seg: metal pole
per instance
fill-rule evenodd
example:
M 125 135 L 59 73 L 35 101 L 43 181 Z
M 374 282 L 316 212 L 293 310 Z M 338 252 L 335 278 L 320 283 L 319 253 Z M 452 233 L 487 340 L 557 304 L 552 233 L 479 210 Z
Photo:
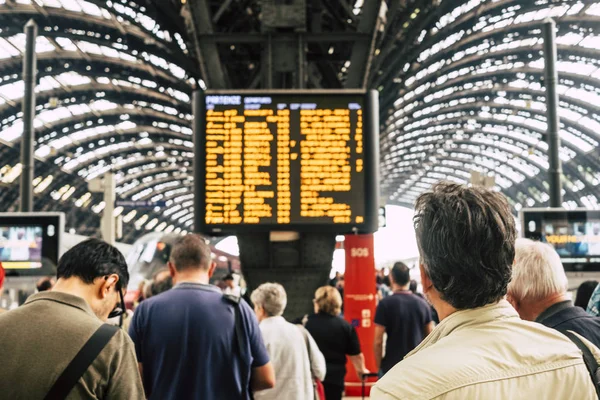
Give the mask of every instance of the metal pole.
M 562 186 L 561 182 L 562 172 L 562 164 L 559 156 L 560 142 L 560 138 L 559 134 L 560 124 L 558 109 L 559 105 L 559 99 L 557 89 L 558 79 L 558 75 L 556 67 L 557 53 L 557 49 L 555 41 L 556 37 L 556 24 L 552 19 L 548 18 L 543 22 L 544 41 L 545 75 L 547 114 L 548 129 L 547 133 L 549 164 L 548 176 L 549 182 L 550 207 L 562 207 Z
M 33 211 L 33 186 L 32 186 L 34 167 L 34 126 L 35 104 L 35 88 L 37 67 L 36 52 L 35 48 L 37 33 L 37 25 L 32 18 L 26 24 L 24 30 L 26 37 L 26 48 L 23 57 L 23 66 L 24 96 L 22 101 L 23 121 L 24 126 L 21 144 L 21 160 L 22 170 L 20 182 L 20 196 L 21 200 L 20 209 L 23 212 L 29 212 Z
M 109 244 L 114 245 L 116 241 L 116 221 L 114 215 L 114 208 L 116 197 L 115 193 L 116 191 L 115 175 L 111 172 L 109 172 L 104 175 L 103 183 L 105 207 L 103 212 L 102 221 L 102 235 L 104 240 Z
M 303 34 L 302 32 L 298 34 L 298 67 L 297 71 L 298 79 L 298 89 L 304 89 L 305 87 L 305 47 Z
M 194 172 L 194 231 L 199 232 L 201 226 L 203 226 L 205 195 L 204 184 L 204 165 L 205 159 L 202 152 L 204 137 L 205 113 L 204 115 L 205 103 L 205 98 L 202 91 L 196 89 L 193 93 L 192 107 L 193 115 L 193 131 L 194 153 L 194 160 L 193 164 Z

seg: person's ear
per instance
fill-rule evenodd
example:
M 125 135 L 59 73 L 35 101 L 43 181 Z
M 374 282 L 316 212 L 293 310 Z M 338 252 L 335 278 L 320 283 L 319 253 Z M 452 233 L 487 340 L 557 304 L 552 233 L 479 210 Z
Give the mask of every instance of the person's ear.
M 506 299 L 513 307 L 518 313 L 520 306 L 520 305 L 518 301 L 509 293 L 507 293 L 506 298 Z
M 420 263 L 419 266 L 421 279 L 421 283 L 423 288 L 423 293 L 425 294 L 429 292 L 432 288 L 433 284 L 429 276 L 426 271 L 424 264 Z
M 111 288 L 115 287 L 117 283 L 119 280 L 119 276 L 116 274 L 112 274 L 107 277 L 103 277 L 99 278 L 100 284 L 98 288 L 98 293 L 100 298 L 103 299 L 107 297 L 111 289 Z
M 208 270 L 208 275 L 210 279 L 213 275 L 215 271 L 217 266 L 216 262 L 211 262 L 211 263 Z
M 169 272 L 170 276 L 173 278 L 175 277 L 176 271 L 175 265 L 170 261 L 169 262 L 168 260 L 167 265 Z

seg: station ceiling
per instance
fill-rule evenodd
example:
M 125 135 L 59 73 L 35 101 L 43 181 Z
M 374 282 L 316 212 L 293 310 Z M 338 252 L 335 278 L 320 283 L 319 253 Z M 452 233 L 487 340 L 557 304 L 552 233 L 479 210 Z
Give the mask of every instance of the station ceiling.
M 370 87 L 380 91 L 381 190 L 387 204 L 410 206 L 419 194 L 441 179 L 467 183 L 472 170 L 494 175 L 497 188 L 507 195 L 514 209 L 548 205 L 546 127 L 541 22 L 551 16 L 557 23 L 559 86 L 565 208 L 600 206 L 600 1 L 498 0 L 306 0 L 306 88 Z M 61 0 L 0 0 L 0 211 L 17 211 L 19 194 L 22 81 L 23 27 L 31 17 L 39 24 L 36 128 L 35 211 L 61 210 L 67 214 L 67 227 L 85 235 L 96 235 L 103 206 L 101 195 L 88 192 L 87 182 L 112 169 L 116 174 L 118 196 L 125 200 L 166 201 L 167 207 L 148 210 L 117 208 L 124 221 L 124 241 L 132 241 L 147 231 L 186 232 L 193 222 L 191 96 L 193 88 L 262 88 L 263 49 L 268 36 L 261 26 L 261 4 L 272 0 L 143 0 L 129 1 Z M 291 87 L 291 82 L 281 81 L 278 87 Z

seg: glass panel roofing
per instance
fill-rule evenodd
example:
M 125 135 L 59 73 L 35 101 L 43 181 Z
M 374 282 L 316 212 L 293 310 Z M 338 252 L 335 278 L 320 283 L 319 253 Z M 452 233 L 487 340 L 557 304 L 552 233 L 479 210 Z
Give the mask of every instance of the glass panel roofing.
M 520 208 L 548 205 L 546 123 L 543 47 L 540 24 L 549 16 L 557 22 L 561 150 L 564 175 L 564 207 L 600 207 L 600 1 L 576 0 L 442 0 L 416 2 L 403 25 L 386 27 L 398 20 L 383 20 L 383 30 L 395 33 L 378 40 L 373 62 L 382 68 L 373 70 L 370 85 L 380 90 L 381 118 L 381 185 L 383 198 L 390 204 L 411 206 L 418 195 L 440 179 L 468 184 L 472 170 L 495 176 L 496 188 L 507 195 L 516 213 Z M 92 214 L 101 213 L 105 206 L 100 197 L 88 191 L 86 182 L 111 170 L 116 174 L 118 195 L 123 199 L 165 201 L 168 207 L 146 213 L 126 208 L 115 210 L 132 229 L 183 232 L 191 226 L 193 210 L 191 180 L 191 94 L 193 85 L 205 87 L 197 72 L 188 70 L 193 63 L 183 38 L 152 18 L 141 1 L 39 0 L 0 1 L 0 17 L 11 29 L 0 30 L 0 202 L 6 210 L 17 202 L 3 188 L 15 188 L 22 170 L 17 150 L 23 127 L 20 109 L 24 88 L 21 78 L 21 62 L 25 44 L 21 23 L 32 16 L 39 25 L 37 42 L 39 84 L 36 88 L 36 159 L 45 166 L 35 180 L 35 193 L 43 196 L 46 210 L 89 209 Z

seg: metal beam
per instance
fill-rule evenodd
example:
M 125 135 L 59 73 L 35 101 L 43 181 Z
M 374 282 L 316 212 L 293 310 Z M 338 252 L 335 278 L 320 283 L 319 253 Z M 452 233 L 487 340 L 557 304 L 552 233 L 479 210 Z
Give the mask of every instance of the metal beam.
M 227 9 L 231 4 L 232 0 L 225 0 L 223 2 L 218 10 L 213 17 L 212 22 L 215 24 L 217 24 L 222 15 Z
M 378 29 L 379 20 L 379 13 L 383 0 L 372 0 L 367 2 L 363 5 L 362 12 L 358 28 L 358 33 L 368 34 L 372 40 L 368 41 L 356 41 L 353 46 L 349 70 L 345 84 L 345 88 L 350 88 L 365 87 L 369 73 L 369 68 L 372 60 L 376 37 Z
M 26 37 L 26 48 L 23 57 L 23 78 L 25 89 L 22 101 L 23 119 L 23 132 L 21 146 L 21 159 L 22 171 L 20 179 L 20 212 L 29 212 L 33 211 L 33 190 L 34 154 L 34 141 L 35 137 L 34 128 L 35 106 L 35 92 L 37 68 L 36 57 L 36 47 L 37 25 L 32 18 L 25 26 L 24 30 Z
M 562 207 L 562 186 L 561 182 L 562 174 L 562 166 L 559 154 L 560 146 L 560 121 L 558 112 L 559 98 L 557 89 L 558 79 L 558 73 L 556 67 L 557 58 L 556 37 L 556 23 L 550 17 L 543 22 L 544 46 L 545 70 L 545 77 L 547 112 L 547 133 L 549 164 L 548 174 L 549 184 L 550 207 Z
M 209 87 L 216 89 L 224 89 L 229 86 L 226 78 L 225 71 L 220 59 L 218 49 L 216 43 L 202 40 L 203 36 L 213 34 L 213 24 L 209 6 L 206 0 L 189 0 L 188 5 L 190 12 L 191 32 L 197 48 L 197 52 L 203 77 Z
M 325 32 L 321 33 L 315 32 L 298 32 L 287 34 L 279 32 L 271 38 L 273 42 L 296 42 L 298 39 L 298 35 L 302 35 L 303 39 L 306 43 L 325 43 L 344 42 L 367 41 L 371 40 L 371 35 L 367 33 L 355 32 Z M 267 42 L 268 38 L 268 33 L 207 33 L 197 38 L 201 43 L 212 43 L 235 44 L 243 43 L 258 44 Z

